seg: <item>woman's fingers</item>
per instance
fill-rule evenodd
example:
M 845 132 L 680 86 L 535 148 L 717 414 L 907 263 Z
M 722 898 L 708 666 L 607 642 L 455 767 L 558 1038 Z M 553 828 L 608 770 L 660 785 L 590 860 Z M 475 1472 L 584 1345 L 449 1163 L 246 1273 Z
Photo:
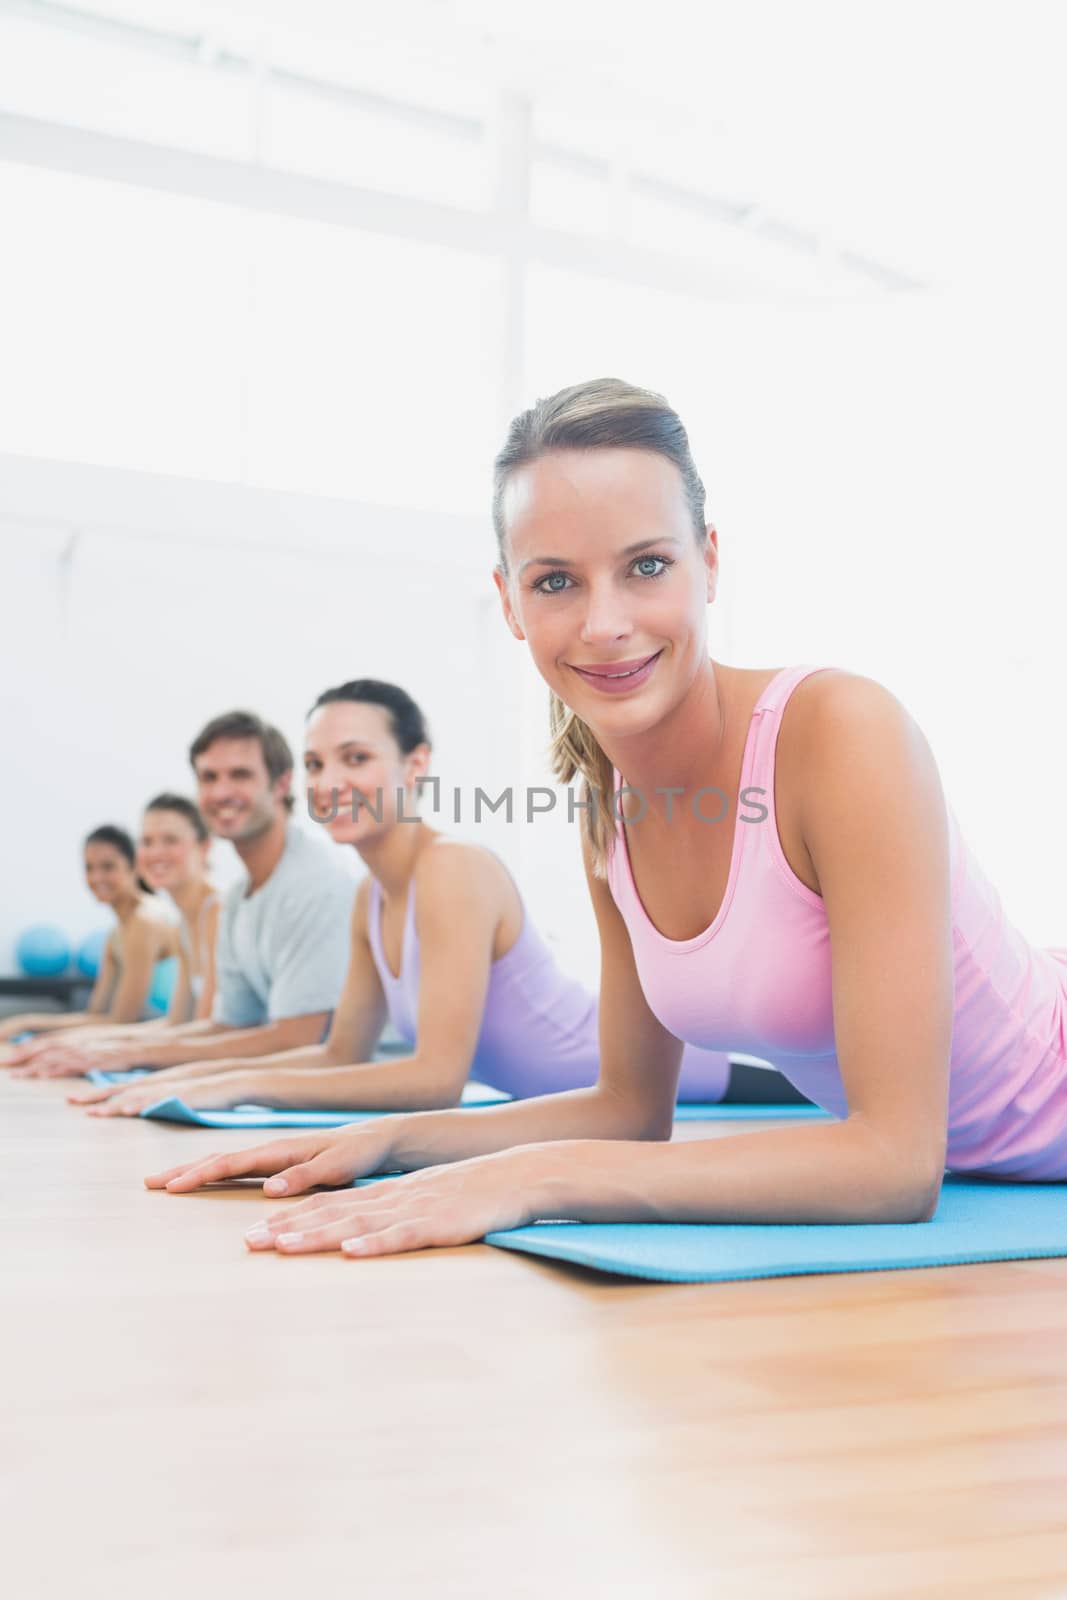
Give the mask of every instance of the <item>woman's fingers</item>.
M 377 1207 L 354 1215 L 352 1207 L 344 1207 L 336 1214 L 324 1213 L 318 1219 L 308 1218 L 297 1224 L 294 1218 L 288 1227 L 270 1227 L 262 1222 L 245 1233 L 245 1244 L 252 1251 L 274 1250 L 281 1254 L 294 1255 L 339 1250 L 349 1257 L 393 1254 L 469 1242 L 479 1236 L 469 1230 L 444 1228 L 438 1219 L 425 1215 L 398 1215 L 394 1207 Z
M 88 1115 L 98 1117 L 139 1115 L 142 1110 L 164 1098 L 157 1089 L 147 1090 L 141 1088 L 124 1087 L 103 1104 L 91 1104 L 88 1109 Z
M 401 1253 L 452 1243 L 470 1242 L 465 1239 L 450 1239 L 438 1236 L 440 1230 L 432 1219 L 425 1217 L 415 1217 L 392 1223 L 385 1223 L 380 1227 L 369 1227 L 340 1241 L 340 1247 L 343 1254 L 348 1257 L 381 1255 Z
M 76 1056 L 63 1053 L 41 1056 L 29 1065 L 34 1076 L 46 1078 L 83 1075 L 88 1069 L 87 1064 Z
M 56 1047 L 41 1038 L 6 1047 L 10 1052 L 10 1064 L 19 1066 L 28 1064 Z
M 189 1162 L 165 1172 L 146 1177 L 145 1182 L 148 1188 L 164 1188 L 173 1193 L 190 1192 L 207 1184 L 242 1177 L 263 1177 L 274 1174 L 308 1155 L 310 1142 L 306 1139 L 274 1141 L 239 1151 L 224 1153 L 194 1162 Z
M 86 1105 L 106 1100 L 116 1095 L 122 1086 L 113 1084 L 103 1084 L 74 1089 L 67 1094 L 68 1103 L 79 1105 Z
M 366 1220 L 361 1224 L 354 1215 L 356 1202 L 349 1198 L 345 1203 L 324 1206 L 297 1217 L 297 1207 L 290 1214 L 288 1225 L 259 1223 L 245 1233 L 245 1244 L 252 1250 L 275 1249 L 284 1254 L 313 1253 L 340 1249 L 344 1240 L 357 1232 L 373 1231 L 377 1234 L 395 1226 L 406 1226 L 406 1221 L 398 1223 L 393 1208 L 376 1205 L 369 1214 L 374 1220 Z
M 250 1251 L 275 1250 L 282 1254 L 302 1254 L 339 1249 L 349 1257 L 393 1254 L 435 1247 L 459 1246 L 482 1239 L 493 1228 L 514 1226 L 523 1209 L 516 1209 L 514 1180 L 508 1170 L 496 1164 L 496 1157 L 462 1163 L 458 1167 L 441 1171 L 433 1169 L 396 1177 L 339 1195 L 322 1195 L 269 1216 L 246 1232 L 245 1242 Z
M 271 1197 L 300 1194 L 318 1186 L 337 1187 L 350 1184 L 356 1177 L 363 1176 L 375 1163 L 371 1160 L 361 1160 L 354 1155 L 347 1142 L 328 1145 L 309 1160 L 292 1165 L 277 1173 L 264 1183 L 264 1193 Z
M 29 1060 L 21 1060 L 14 1065 L 13 1075 L 20 1078 L 36 1078 L 52 1075 L 47 1072 L 45 1060 L 40 1057 Z
M 106 1104 L 91 1106 L 89 1112 L 92 1116 L 136 1115 L 170 1097 L 172 1093 L 191 1109 L 224 1109 L 238 1103 L 239 1098 L 226 1083 L 212 1084 L 210 1080 L 185 1081 L 163 1085 L 147 1079 L 135 1086 L 128 1086 Z
M 376 1185 L 354 1193 L 350 1191 L 324 1193 L 312 1196 L 299 1203 L 271 1213 L 260 1225 L 273 1235 L 288 1231 L 300 1231 L 343 1216 L 351 1216 L 356 1207 L 381 1206 L 384 1196 Z

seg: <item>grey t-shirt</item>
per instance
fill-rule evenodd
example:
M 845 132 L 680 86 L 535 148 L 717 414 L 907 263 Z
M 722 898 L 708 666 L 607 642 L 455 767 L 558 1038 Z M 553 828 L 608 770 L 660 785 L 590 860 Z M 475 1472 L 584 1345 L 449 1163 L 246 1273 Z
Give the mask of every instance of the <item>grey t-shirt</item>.
M 337 848 L 308 836 L 289 822 L 285 850 L 267 882 L 249 896 L 246 880 L 233 886 L 225 895 L 218 930 L 215 1020 L 236 1027 L 254 1027 L 283 1018 L 333 1010 L 339 999 L 348 965 L 352 912 L 357 880 Z

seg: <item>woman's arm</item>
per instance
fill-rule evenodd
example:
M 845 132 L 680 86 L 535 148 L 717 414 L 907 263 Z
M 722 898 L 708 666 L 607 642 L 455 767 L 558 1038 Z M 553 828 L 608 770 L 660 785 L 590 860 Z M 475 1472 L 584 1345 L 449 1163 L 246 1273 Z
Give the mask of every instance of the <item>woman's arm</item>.
M 192 988 L 188 952 L 184 944 L 180 944 L 177 953 L 179 965 L 178 974 L 164 1020 L 165 1027 L 174 1027 L 192 1018 Z
M 596 1086 L 475 1110 L 442 1110 L 383 1117 L 373 1122 L 295 1140 L 289 1139 L 188 1163 L 147 1180 L 151 1188 L 169 1186 L 179 1193 L 234 1176 L 265 1176 L 284 1186 L 267 1192 L 297 1194 L 318 1184 L 343 1184 L 370 1173 L 450 1163 L 544 1141 L 668 1139 L 682 1047 L 660 1024 L 647 1005 L 637 977 L 628 932 L 604 881 L 593 876 L 587 854 L 586 873 L 600 934 L 602 971 L 599 1016 L 602 1069 Z
M 202 920 L 200 934 L 200 966 L 202 977 L 201 991 L 193 1013 L 193 1020 L 208 1020 L 212 1017 L 216 987 L 216 952 L 221 903 L 216 899 Z
M 122 931 L 122 950 L 121 969 L 108 1010 L 109 1020 L 120 1024 L 138 1022 L 145 1006 L 151 985 L 155 963 L 160 951 L 158 925 L 146 915 L 134 914 Z
M 0 1027 L 0 1041 L 8 1040 L 24 1032 L 45 1033 L 80 1027 L 99 1021 L 99 1017 L 86 1012 L 25 1013 L 6 1017 Z

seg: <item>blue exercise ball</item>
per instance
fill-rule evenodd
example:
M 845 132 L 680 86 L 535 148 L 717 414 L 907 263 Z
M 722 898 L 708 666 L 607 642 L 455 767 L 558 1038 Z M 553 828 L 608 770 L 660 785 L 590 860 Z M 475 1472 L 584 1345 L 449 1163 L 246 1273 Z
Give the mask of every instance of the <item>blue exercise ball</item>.
M 29 926 L 19 937 L 16 944 L 16 958 L 22 971 L 27 975 L 40 977 L 55 976 L 66 972 L 71 960 L 71 949 L 68 939 L 62 930 L 54 925 L 42 923 Z
M 80 973 L 89 978 L 96 978 L 100 969 L 108 936 L 107 930 L 96 930 L 85 937 L 79 946 L 76 956 L 76 965 Z
M 177 957 L 167 957 L 157 962 L 153 974 L 148 997 L 150 1007 L 159 1014 L 165 1013 L 169 1007 L 178 976 L 179 964 Z

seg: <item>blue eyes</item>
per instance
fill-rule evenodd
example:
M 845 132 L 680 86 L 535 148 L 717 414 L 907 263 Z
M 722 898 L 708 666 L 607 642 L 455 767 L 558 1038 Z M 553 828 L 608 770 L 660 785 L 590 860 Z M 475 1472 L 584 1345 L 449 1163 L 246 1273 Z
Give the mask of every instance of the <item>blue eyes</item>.
M 632 570 L 635 575 L 643 579 L 651 580 L 661 577 L 673 563 L 667 558 L 655 555 L 648 555 L 637 558 L 632 564 Z M 575 585 L 567 573 L 558 570 L 549 573 L 534 582 L 532 587 L 534 591 L 543 594 L 562 594 Z

